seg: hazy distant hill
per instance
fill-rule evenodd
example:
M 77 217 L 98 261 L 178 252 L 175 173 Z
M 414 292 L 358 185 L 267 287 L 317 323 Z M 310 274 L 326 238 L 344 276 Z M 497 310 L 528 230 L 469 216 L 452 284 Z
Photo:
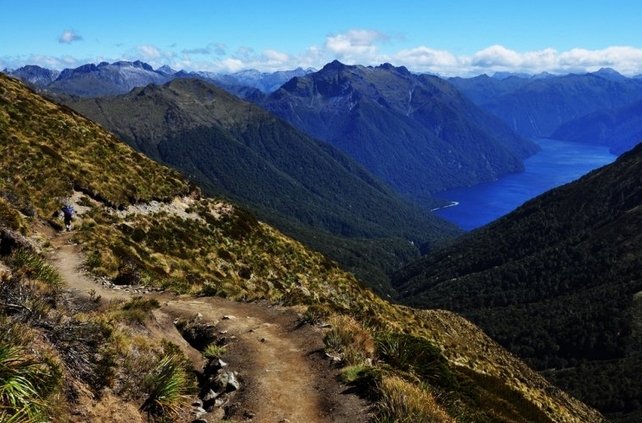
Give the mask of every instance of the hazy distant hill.
M 2 72 L 9 74 L 34 87 L 44 87 L 50 84 L 57 79 L 60 74 L 59 71 L 47 69 L 36 65 L 28 65 L 11 71 L 6 69 Z
M 168 81 L 168 76 L 155 71 L 150 65 L 139 61 L 131 62 L 122 61 L 110 64 L 105 61 L 97 65 L 91 64 L 84 65 L 74 69 L 64 69 L 55 81 L 45 87 L 49 91 L 84 97 L 119 94 L 128 92 L 133 88 L 147 85 L 151 83 L 160 84 Z
M 449 83 L 437 77 L 413 74 L 403 67 L 398 68 L 387 64 L 377 67 L 350 66 L 334 61 L 317 72 L 294 78 L 268 97 L 263 104 L 267 108 L 302 130 L 339 148 L 403 194 L 420 202 L 427 193 L 453 187 L 469 185 L 494 179 L 503 174 L 523 170 L 522 159 L 537 150 L 536 146 L 514 134 L 496 118 L 482 111 L 464 97 Z
M 233 87 L 245 87 L 254 88 L 263 93 L 270 93 L 275 91 L 288 81 L 294 77 L 300 77 L 316 71 L 312 68 L 304 69 L 300 67 L 292 70 L 269 72 L 262 72 L 252 69 L 229 73 L 201 72 L 197 71 L 193 72 L 184 72 L 179 76 L 183 77 L 198 78 L 213 82 L 224 88 Z
M 481 107 L 499 117 L 516 132 L 524 136 L 538 138 L 551 136 L 561 125 L 594 112 L 605 109 L 616 109 L 642 99 L 642 80 L 624 77 L 612 69 L 603 69 L 597 72 L 585 74 L 572 74 L 561 76 L 541 78 L 536 76 L 527 79 L 514 77 L 505 79 L 490 78 L 483 76 L 467 79 L 455 78 L 450 80 L 460 91 Z
M 582 142 L 602 144 L 609 146 L 611 151 L 616 154 L 620 154 L 632 148 L 642 141 L 642 101 L 638 101 L 630 105 L 617 109 L 601 110 L 568 122 L 557 129 L 552 136 L 554 138 Z
M 177 79 L 165 85 L 140 88 L 121 96 L 69 101 L 70 106 L 100 123 L 149 156 L 178 168 L 201 184 L 211 193 L 221 194 L 241 202 L 256 211 L 261 217 L 340 262 L 360 275 L 364 281 L 385 291 L 388 273 L 418 256 L 419 250 L 457 233 L 453 226 L 405 201 L 356 163 L 327 144 L 315 141 L 275 116 L 252 104 L 243 101 L 212 85 L 199 80 Z
M 262 72 L 251 69 L 230 73 L 175 70 L 166 65 L 154 70 L 149 64 L 139 61 L 131 62 L 121 61 L 113 63 L 86 64 L 76 68 L 59 71 L 47 69 L 39 66 L 29 65 L 13 70 L 4 69 L 4 73 L 14 76 L 35 87 L 58 93 L 84 97 L 124 94 L 136 87 L 142 87 L 151 83 L 161 84 L 173 79 L 180 78 L 200 79 L 215 84 L 240 97 L 260 102 L 266 93 L 274 91 L 293 77 L 305 75 L 315 71 L 311 68 L 306 69 L 300 68 L 290 70 L 270 72 Z
M 443 308 L 460 312 L 478 324 L 493 338 L 540 370 L 551 380 L 602 411 L 616 417 L 621 413 L 629 416 L 620 421 L 641 422 L 642 379 L 638 376 L 642 365 L 642 276 L 642 146 L 638 146 L 611 165 L 595 171 L 577 181 L 540 196 L 506 216 L 443 250 L 430 255 L 400 271 L 393 282 L 401 294 L 401 300 L 410 305 Z

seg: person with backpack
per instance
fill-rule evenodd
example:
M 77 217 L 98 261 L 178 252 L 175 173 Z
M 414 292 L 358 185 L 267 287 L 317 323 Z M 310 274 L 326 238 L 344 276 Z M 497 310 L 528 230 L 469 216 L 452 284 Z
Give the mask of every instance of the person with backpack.
M 71 222 L 73 218 L 74 213 L 75 213 L 74 209 L 72 205 L 68 203 L 66 203 L 62 208 L 63 215 L 65 227 L 67 231 L 71 231 Z

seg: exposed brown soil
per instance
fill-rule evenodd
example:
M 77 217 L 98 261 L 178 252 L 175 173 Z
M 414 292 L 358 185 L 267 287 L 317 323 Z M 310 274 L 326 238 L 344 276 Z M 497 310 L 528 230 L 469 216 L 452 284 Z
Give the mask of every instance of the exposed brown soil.
M 181 297 L 165 293 L 154 293 L 161 303 L 161 309 L 154 311 L 155 321 L 147 326 L 152 335 L 165 338 L 178 345 L 192 360 L 196 369 L 203 368 L 203 357 L 184 340 L 173 325 L 175 317 L 191 318 L 200 313 L 204 322 L 213 323 L 229 342 L 228 351 L 222 359 L 229 363 L 229 369 L 238 372 L 242 388 L 226 406 L 228 419 L 250 421 L 260 423 L 312 423 L 317 422 L 358 423 L 370 421 L 369 404 L 352 393 L 337 381 L 338 370 L 323 354 L 323 330 L 309 325 L 298 325 L 298 315 L 294 310 L 261 303 L 239 303 L 219 298 L 203 298 Z M 100 295 L 104 301 L 127 299 L 135 294 L 105 287 L 81 269 L 82 259 L 80 247 L 70 244 L 68 233 L 52 237 L 51 243 L 55 250 L 52 261 L 72 293 L 84 298 Z M 94 404 L 94 408 L 102 405 Z

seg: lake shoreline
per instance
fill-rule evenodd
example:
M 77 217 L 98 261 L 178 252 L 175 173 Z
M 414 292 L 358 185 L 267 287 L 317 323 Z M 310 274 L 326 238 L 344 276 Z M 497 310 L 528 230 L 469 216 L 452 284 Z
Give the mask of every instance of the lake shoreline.
M 437 215 L 455 224 L 465 231 L 473 230 L 507 214 L 527 201 L 547 191 L 575 180 L 595 169 L 613 162 L 618 157 L 609 151 L 608 147 L 567 141 L 548 139 L 535 140 L 542 150 L 525 160 L 525 171 L 506 175 L 494 181 L 478 184 L 471 187 L 459 188 L 438 193 L 434 196 L 449 203 L 445 206 L 431 210 Z

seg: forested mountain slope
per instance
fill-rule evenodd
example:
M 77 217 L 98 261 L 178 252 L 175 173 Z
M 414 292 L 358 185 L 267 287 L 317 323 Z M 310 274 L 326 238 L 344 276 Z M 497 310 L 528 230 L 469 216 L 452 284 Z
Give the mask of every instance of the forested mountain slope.
M 350 66 L 334 61 L 317 72 L 294 78 L 268 97 L 262 104 L 269 110 L 282 117 L 296 127 L 319 139 L 326 141 L 349 155 L 398 191 L 429 208 L 433 207 L 428 194 L 449 188 L 492 180 L 503 174 L 523 170 L 522 159 L 537 151 L 537 146 L 519 137 L 498 119 L 481 110 L 462 96 L 449 82 L 433 76 L 412 74 L 405 68 L 386 64 L 376 67 Z
M 400 271 L 393 282 L 401 294 L 400 301 L 415 306 L 445 308 L 461 313 L 480 325 L 490 336 L 540 370 L 551 380 L 604 412 L 616 417 L 624 416 L 621 421 L 639 421 L 642 384 L 637 374 L 642 365 L 641 299 L 642 283 L 642 147 L 638 146 L 611 165 L 592 172 L 579 180 L 537 197 L 508 215 Z

